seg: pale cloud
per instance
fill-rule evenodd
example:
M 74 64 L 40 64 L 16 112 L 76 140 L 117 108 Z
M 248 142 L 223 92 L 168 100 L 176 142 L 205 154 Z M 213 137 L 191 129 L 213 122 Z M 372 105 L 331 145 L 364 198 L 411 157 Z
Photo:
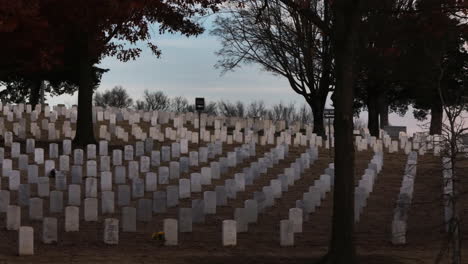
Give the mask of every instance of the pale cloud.
M 176 39 L 172 38 L 168 38 L 158 39 L 154 42 L 162 49 L 168 48 L 177 49 L 190 49 L 191 51 L 199 49 L 206 49 L 206 47 L 212 47 L 219 44 L 217 42 L 214 38 L 208 37 L 191 37 L 189 38 L 181 36 L 181 37 Z

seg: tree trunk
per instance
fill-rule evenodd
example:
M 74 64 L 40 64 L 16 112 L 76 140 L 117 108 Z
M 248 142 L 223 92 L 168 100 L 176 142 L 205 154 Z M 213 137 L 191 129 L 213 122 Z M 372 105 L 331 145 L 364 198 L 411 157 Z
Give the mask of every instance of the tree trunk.
M 434 101 L 431 108 L 431 114 L 430 133 L 432 135 L 436 135 L 434 134 L 440 135 L 442 134 L 442 130 L 443 112 L 443 108 L 441 103 L 440 100 L 434 100 Z
M 315 97 L 310 99 L 312 100 L 308 104 L 312 106 L 314 117 L 314 133 L 323 137 L 325 136 L 325 131 L 323 119 L 323 114 L 327 98 L 330 90 L 331 84 L 332 63 L 331 48 L 331 36 L 324 34 L 322 42 L 322 59 L 321 63 L 322 69 L 322 73 L 320 77 L 318 90 Z M 328 2 L 325 2 L 324 9 L 324 22 L 329 25 L 331 16 Z M 318 117 L 316 121 L 316 116 Z
M 380 120 L 380 128 L 383 129 L 387 126 L 389 125 L 389 121 L 388 114 L 389 116 L 388 104 L 385 98 L 385 94 L 379 94 L 378 103 L 378 109 Z
M 335 74 L 336 78 L 335 95 L 335 118 L 334 122 L 335 126 L 335 157 L 334 162 L 335 168 L 334 189 L 333 193 L 334 197 L 332 227 L 332 231 L 329 252 L 324 259 L 326 263 L 339 264 L 352 264 L 357 263 L 354 239 L 354 169 L 353 112 L 355 68 L 355 55 L 359 30 L 360 16 L 360 0 L 336 0 L 332 2 L 333 18 L 333 26 L 332 30 L 333 38 L 333 48 L 335 55 Z
M 96 140 L 94 135 L 92 111 L 92 97 L 93 93 L 92 80 L 92 65 L 89 53 L 87 37 L 83 37 L 82 44 L 80 47 L 79 72 L 78 108 L 78 112 L 76 128 L 76 134 L 73 140 L 73 144 L 78 147 L 82 147 L 88 144 L 96 144 Z
M 46 85 L 43 81 L 41 84 L 40 91 L 40 101 L 41 105 L 44 105 L 45 103 L 45 93 Z
M 324 102 L 319 98 L 314 97 L 307 101 L 312 110 L 313 114 L 313 122 L 314 124 L 313 131 L 316 135 L 324 137 L 325 135 L 324 119 L 323 115 L 324 111 L 324 106 L 325 102 Z
M 369 87 L 368 90 L 367 106 L 368 110 L 368 128 L 371 135 L 372 136 L 379 137 L 379 117 L 378 104 L 378 100 L 377 102 L 378 97 L 373 87 Z
M 34 80 L 32 83 L 31 87 L 30 94 L 29 102 L 32 107 L 33 111 L 35 108 L 35 107 L 39 102 L 41 92 L 42 84 L 42 80 Z

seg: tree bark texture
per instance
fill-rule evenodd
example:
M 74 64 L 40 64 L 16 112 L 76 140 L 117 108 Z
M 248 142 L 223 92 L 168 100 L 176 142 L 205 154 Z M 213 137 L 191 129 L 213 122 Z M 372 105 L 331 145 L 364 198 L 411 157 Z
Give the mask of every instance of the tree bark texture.
M 87 37 L 83 37 L 83 42 L 80 49 L 79 72 L 78 108 L 78 111 L 76 133 L 73 143 L 75 147 L 83 147 L 89 144 L 96 144 L 96 140 L 94 134 L 92 103 L 93 90 L 92 83 L 92 65 L 89 53 Z
M 326 100 L 327 94 L 329 93 L 325 93 L 325 95 L 319 95 L 313 98 L 309 98 L 306 100 L 311 108 L 312 109 L 313 117 L 313 124 L 314 122 L 313 132 L 319 136 L 320 136 L 324 137 L 326 133 L 325 132 L 324 117 L 323 117 Z
M 378 109 L 380 120 L 380 128 L 383 129 L 387 126 L 389 125 L 389 119 L 388 114 L 389 116 L 388 104 L 385 97 L 385 94 L 379 94 L 378 97 Z
M 430 130 L 430 134 L 433 135 L 438 134 L 436 135 L 441 135 L 442 133 L 443 112 L 443 108 L 441 103 L 440 100 L 434 100 L 434 101 L 431 107 L 431 115 Z
M 372 136 L 379 137 L 379 112 L 378 101 L 378 96 L 375 91 L 371 89 L 369 89 L 369 93 L 367 98 L 368 118 L 368 128 L 371 135 Z
M 39 102 L 40 97 L 41 93 L 42 84 L 42 80 L 34 80 L 32 83 L 31 88 L 29 102 L 31 105 L 33 110 L 35 107 Z
M 335 70 L 336 76 L 335 97 L 335 157 L 334 161 L 335 169 L 334 190 L 333 194 L 334 198 L 331 241 L 329 251 L 327 255 L 326 262 L 336 264 L 352 264 L 357 263 L 356 257 L 354 231 L 354 165 L 353 114 L 354 88 L 355 72 L 355 55 L 358 37 L 360 18 L 360 0 L 335 0 L 332 5 L 333 15 L 333 46 L 335 57 Z

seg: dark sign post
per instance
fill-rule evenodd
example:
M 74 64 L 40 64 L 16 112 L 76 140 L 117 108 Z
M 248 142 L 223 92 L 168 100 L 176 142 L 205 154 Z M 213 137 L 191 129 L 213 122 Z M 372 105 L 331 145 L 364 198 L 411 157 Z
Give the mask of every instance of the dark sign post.
M 332 146 L 331 145 L 331 138 L 332 140 L 331 133 L 331 120 L 334 119 L 334 109 L 324 109 L 324 119 L 325 117 L 328 121 L 328 130 L 329 128 L 328 135 L 329 153 L 330 157 L 332 156 L 331 151 Z
M 200 147 L 201 135 L 201 112 L 205 110 L 205 99 L 203 98 L 198 97 L 196 98 L 195 99 L 195 108 L 198 113 L 198 122 L 199 127 L 198 136 L 198 144 Z

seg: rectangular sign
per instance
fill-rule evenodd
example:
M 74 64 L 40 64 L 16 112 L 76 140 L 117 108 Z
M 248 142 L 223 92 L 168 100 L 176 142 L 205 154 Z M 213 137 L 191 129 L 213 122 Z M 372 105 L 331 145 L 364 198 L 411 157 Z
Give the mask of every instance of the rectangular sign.
M 195 109 L 198 111 L 203 111 L 205 108 L 205 99 L 203 98 L 196 98 L 195 101 Z
M 334 109 L 324 109 L 324 117 L 329 118 L 333 118 L 334 116 Z

